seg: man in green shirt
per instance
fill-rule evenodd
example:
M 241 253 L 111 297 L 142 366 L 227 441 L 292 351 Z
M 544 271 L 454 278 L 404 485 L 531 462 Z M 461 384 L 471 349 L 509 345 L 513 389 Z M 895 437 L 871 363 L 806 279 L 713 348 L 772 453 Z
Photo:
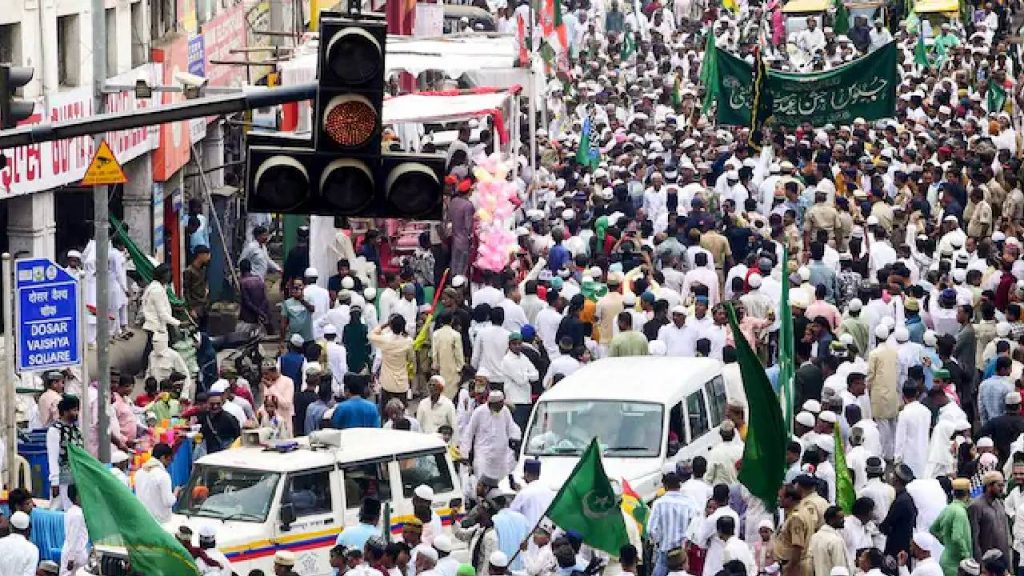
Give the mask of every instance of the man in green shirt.
M 160 392 L 156 399 L 145 407 L 145 412 L 152 412 L 158 421 L 167 420 L 180 416 L 180 403 L 177 397 L 178 394 L 171 379 L 167 379 L 160 382 Z
M 941 33 L 935 37 L 933 48 L 940 61 L 944 61 L 948 56 L 949 49 L 960 45 L 960 41 L 958 37 L 951 32 L 951 28 L 949 23 L 943 23 L 941 27 Z
M 965 559 L 972 557 L 972 533 L 967 508 L 970 498 L 971 483 L 967 478 L 957 478 L 952 481 L 954 500 L 945 507 L 930 527 L 930 531 L 940 542 L 945 547 L 939 562 L 945 576 L 957 576 L 960 562 Z
M 632 315 L 627 311 L 621 311 L 617 317 L 617 324 L 619 333 L 613 337 L 609 345 L 609 357 L 637 356 L 644 356 L 649 355 L 648 342 L 645 336 L 641 333 L 633 329 L 632 325 L 633 321 Z
M 282 309 L 281 320 L 282 324 L 281 331 L 284 337 L 283 341 L 287 342 L 293 334 L 299 334 L 306 344 L 314 340 L 312 325 L 312 313 L 314 309 L 314 305 L 303 298 L 304 285 L 302 279 L 292 279 L 288 288 L 290 297 L 281 304 Z

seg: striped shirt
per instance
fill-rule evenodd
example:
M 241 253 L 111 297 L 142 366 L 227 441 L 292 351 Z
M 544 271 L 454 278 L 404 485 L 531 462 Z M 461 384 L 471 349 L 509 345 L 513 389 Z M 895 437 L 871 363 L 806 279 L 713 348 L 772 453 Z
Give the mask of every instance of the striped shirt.
M 1008 378 L 1000 376 L 994 376 L 985 380 L 980 384 L 978 393 L 980 413 L 980 421 L 982 425 L 992 418 L 1002 415 L 1005 411 L 1005 395 L 1013 390 L 1009 382 Z
M 683 543 L 688 528 L 693 518 L 699 516 L 698 511 L 690 499 L 678 491 L 671 491 L 666 493 L 654 502 L 647 527 L 651 540 L 657 543 L 659 551 L 667 551 L 679 546 Z

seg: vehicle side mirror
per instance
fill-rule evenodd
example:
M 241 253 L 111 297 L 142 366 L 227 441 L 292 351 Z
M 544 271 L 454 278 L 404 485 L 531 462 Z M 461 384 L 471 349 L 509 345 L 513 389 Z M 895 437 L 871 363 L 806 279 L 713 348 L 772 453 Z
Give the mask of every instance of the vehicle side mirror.
M 282 503 L 279 514 L 279 518 L 282 525 L 282 529 L 286 531 L 290 529 L 290 525 L 295 522 L 296 516 L 293 503 Z
M 667 453 L 669 457 L 675 456 L 679 452 L 680 448 L 680 444 L 678 440 L 669 440 L 667 448 Z

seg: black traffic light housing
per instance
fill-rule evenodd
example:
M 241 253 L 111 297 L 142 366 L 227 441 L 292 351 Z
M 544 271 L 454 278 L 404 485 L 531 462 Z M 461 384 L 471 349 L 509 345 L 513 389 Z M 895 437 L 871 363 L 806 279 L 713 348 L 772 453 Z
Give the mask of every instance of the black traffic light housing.
M 319 82 L 314 110 L 312 140 L 279 135 L 249 134 L 246 185 L 248 210 L 254 212 L 432 220 L 441 220 L 443 210 L 442 195 L 447 158 L 442 154 L 415 154 L 382 152 L 381 135 L 385 81 L 386 23 L 382 17 L 354 15 L 351 19 L 335 12 L 321 12 L 318 68 Z
M 22 121 L 28 119 L 34 111 L 34 103 L 15 98 L 16 90 L 26 85 L 32 79 L 35 69 L 27 67 L 14 67 L 7 65 L 0 65 L 0 129 L 4 130 L 14 128 Z
M 314 145 L 318 150 L 375 156 L 380 154 L 386 46 L 387 29 L 385 19 L 368 16 L 358 20 L 344 18 L 335 13 L 322 13 L 320 24 L 320 39 L 318 63 L 319 84 L 316 99 L 316 117 L 319 121 L 314 134 Z
M 445 170 L 445 156 L 391 153 L 376 161 L 335 155 L 306 148 L 291 148 L 279 146 L 251 146 L 249 150 L 247 178 L 248 210 L 254 212 L 309 214 L 342 216 L 404 218 L 422 220 L 440 220 L 442 215 L 441 195 L 433 192 L 442 188 Z

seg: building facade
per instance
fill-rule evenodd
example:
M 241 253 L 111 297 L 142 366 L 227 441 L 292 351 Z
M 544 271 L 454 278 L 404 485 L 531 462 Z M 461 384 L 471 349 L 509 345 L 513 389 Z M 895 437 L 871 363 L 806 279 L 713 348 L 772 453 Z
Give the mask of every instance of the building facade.
M 231 65 L 222 62 L 266 58 L 268 54 L 237 52 L 240 48 L 270 46 L 272 37 L 256 32 L 269 28 L 272 2 L 261 0 L 105 0 L 107 85 L 111 88 L 104 101 L 105 110 L 128 114 L 143 108 L 180 101 L 183 94 L 157 91 L 147 98 L 137 98 L 132 86 L 142 78 L 151 86 L 180 86 L 175 74 L 186 71 L 207 78 L 209 87 L 239 87 L 263 83 L 271 68 Z M 241 132 L 220 116 L 105 134 L 106 139 L 125 171 L 128 183 L 110 188 L 109 212 L 127 223 L 131 237 L 143 251 L 180 268 L 184 263 L 184 227 L 188 197 L 206 198 L 200 180 L 213 190 L 224 188 L 225 136 L 240 140 L 226 143 L 228 151 L 240 149 Z M 91 137 L 3 150 L 8 165 L 0 171 L 0 249 L 18 256 L 51 257 L 63 263 L 67 249 L 81 249 L 92 236 L 92 190 L 78 186 L 94 151 Z M 35 68 L 35 76 L 19 96 L 35 103 L 35 113 L 24 124 L 62 121 L 94 115 L 91 0 L 0 0 L 0 62 Z

